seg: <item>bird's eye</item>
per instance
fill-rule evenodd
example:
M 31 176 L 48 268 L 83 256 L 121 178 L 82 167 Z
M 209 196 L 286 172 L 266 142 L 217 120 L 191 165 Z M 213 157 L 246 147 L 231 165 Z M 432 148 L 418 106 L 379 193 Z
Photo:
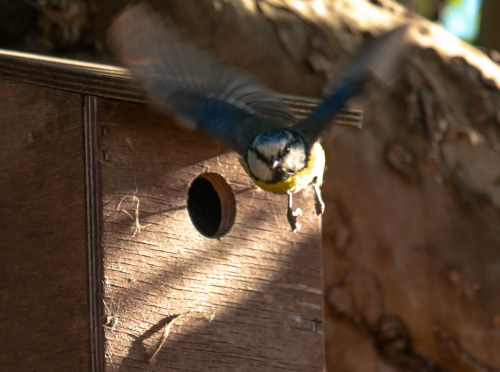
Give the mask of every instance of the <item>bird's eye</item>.
M 290 150 L 290 147 L 286 147 L 283 152 L 284 154 L 288 154 Z

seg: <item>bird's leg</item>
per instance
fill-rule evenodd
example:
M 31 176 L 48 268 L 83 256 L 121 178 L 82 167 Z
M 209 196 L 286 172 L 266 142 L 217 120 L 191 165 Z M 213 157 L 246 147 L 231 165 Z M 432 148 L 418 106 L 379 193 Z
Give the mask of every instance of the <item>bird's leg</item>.
M 300 208 L 295 209 L 297 210 L 293 210 L 292 205 L 292 195 L 290 192 L 288 195 L 288 201 L 287 218 L 293 232 L 298 232 L 296 231 L 300 230 L 301 225 L 297 221 L 297 216 L 303 215 Z
M 319 187 L 318 183 L 314 183 L 313 186 L 314 193 L 315 205 L 316 213 L 318 216 L 323 214 L 325 209 L 325 204 L 322 199 L 321 194 L 320 185 Z

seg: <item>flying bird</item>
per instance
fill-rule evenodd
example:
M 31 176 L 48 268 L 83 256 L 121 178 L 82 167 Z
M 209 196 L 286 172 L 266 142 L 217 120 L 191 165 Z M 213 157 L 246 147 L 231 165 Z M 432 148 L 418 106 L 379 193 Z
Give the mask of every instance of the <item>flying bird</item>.
M 189 128 L 203 130 L 222 142 L 240 155 L 240 163 L 257 186 L 276 194 L 287 194 L 287 219 L 294 233 L 301 227 L 296 218 L 301 214 L 300 208 L 293 210 L 291 195 L 307 187 L 313 187 L 316 213 L 320 215 L 325 211 L 320 191 L 325 165 L 325 154 L 319 140 L 322 132 L 331 125 L 333 119 L 352 97 L 358 94 L 370 80 L 386 81 L 392 78 L 402 54 L 406 25 L 396 28 L 375 39 L 354 59 L 346 70 L 332 85 L 330 91 L 308 117 L 299 121 L 292 115 L 289 107 L 281 101 L 278 94 L 266 88 L 254 78 L 242 71 L 227 66 L 184 36 L 172 22 L 161 16 L 144 2 L 127 8 L 118 15 L 108 30 L 108 42 L 115 56 L 124 65 L 147 94 L 152 103 L 168 112 L 175 114 Z

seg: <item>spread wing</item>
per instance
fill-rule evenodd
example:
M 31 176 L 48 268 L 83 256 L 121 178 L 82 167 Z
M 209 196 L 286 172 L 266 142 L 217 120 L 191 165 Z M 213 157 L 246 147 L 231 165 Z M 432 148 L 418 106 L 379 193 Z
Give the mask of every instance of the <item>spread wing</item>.
M 279 100 L 277 94 L 265 88 L 253 79 L 241 72 L 226 66 L 188 40 L 173 26 L 146 4 L 142 3 L 127 8 L 115 19 L 108 32 L 108 41 L 112 49 L 121 62 L 125 65 L 156 105 L 181 117 L 188 127 L 203 129 L 242 155 L 248 143 L 259 133 L 279 127 L 292 126 L 296 123 L 287 106 Z
M 396 76 L 398 64 L 401 60 L 405 47 L 404 36 L 408 26 L 400 26 L 386 33 L 370 42 L 350 64 L 346 71 L 342 74 L 332 86 L 331 92 L 325 96 L 321 103 L 313 110 L 311 114 L 297 125 L 294 129 L 298 131 L 310 143 L 315 142 L 326 127 L 331 125 L 333 119 L 346 104 L 348 100 L 360 92 L 367 83 L 373 80 L 386 83 Z

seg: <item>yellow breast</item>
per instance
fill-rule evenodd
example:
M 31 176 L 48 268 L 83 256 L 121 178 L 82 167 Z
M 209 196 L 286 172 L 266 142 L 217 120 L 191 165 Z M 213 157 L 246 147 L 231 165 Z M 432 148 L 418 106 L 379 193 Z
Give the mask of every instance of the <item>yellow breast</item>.
M 259 187 L 267 191 L 277 194 L 281 194 L 294 193 L 299 191 L 312 183 L 315 178 L 320 186 L 322 182 L 325 164 L 325 155 L 322 146 L 317 142 L 312 146 L 310 155 L 306 167 L 292 176 L 282 181 L 275 183 L 269 183 L 258 180 L 252 175 L 244 158 L 240 158 L 240 162 L 247 173 Z

